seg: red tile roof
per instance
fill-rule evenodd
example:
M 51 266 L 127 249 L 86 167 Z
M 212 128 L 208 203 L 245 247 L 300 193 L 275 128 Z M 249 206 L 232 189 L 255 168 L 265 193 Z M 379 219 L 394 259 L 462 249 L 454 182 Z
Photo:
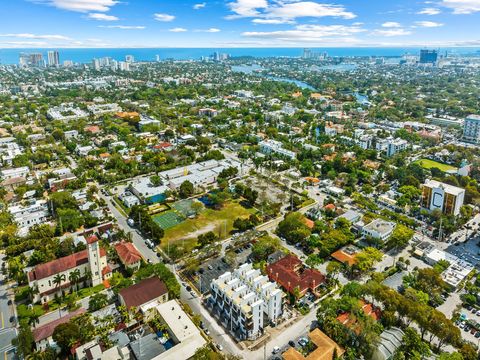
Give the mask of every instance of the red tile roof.
M 106 275 L 107 273 L 111 273 L 112 271 L 112 270 L 108 264 L 107 266 L 102 269 L 102 276 Z
M 88 262 L 88 250 L 84 250 L 65 257 L 64 257 L 42 264 L 38 265 L 30 272 L 28 274 L 30 281 L 37 280 L 49 277 L 56 274 L 72 269 Z M 100 251 L 100 256 L 102 257 L 106 256 L 106 251 L 101 248 Z
M 99 126 L 93 125 L 92 126 L 88 126 L 84 128 L 84 131 L 89 132 L 93 134 L 97 133 L 101 131 Z
M 155 149 L 164 149 L 169 148 L 173 146 L 171 143 L 167 142 L 163 142 L 158 144 L 152 147 Z
M 334 210 L 336 209 L 335 205 L 330 203 L 330 204 L 325 205 L 324 208 L 324 209 L 329 210 L 335 211 Z
M 359 334 L 362 330 L 358 323 L 357 319 L 351 313 L 347 312 L 341 314 L 337 317 L 337 321 L 338 321 L 345 326 L 349 328 Z M 375 307 L 371 304 L 366 302 L 363 300 L 359 300 L 360 305 L 365 315 L 370 316 L 374 321 L 379 321 L 381 317 L 381 313 L 380 309 Z
M 143 280 L 140 282 L 127 288 L 125 288 L 119 291 L 119 296 L 121 296 L 127 308 L 134 307 L 138 307 L 169 292 L 165 284 L 157 277 L 152 277 Z
M 72 318 L 80 315 L 86 312 L 86 309 L 81 308 L 65 316 L 46 324 L 34 329 L 32 331 L 35 342 L 39 342 L 40 341 L 48 338 L 53 335 L 54 330 L 58 325 L 63 324 L 69 322 Z
M 290 254 L 276 262 L 267 266 L 267 274 L 271 280 L 276 282 L 289 292 L 292 292 L 297 286 L 301 294 L 308 290 L 315 290 L 320 285 L 326 283 L 326 278 L 322 273 L 315 269 L 305 268 L 301 260 L 295 256 Z
M 346 263 L 351 266 L 353 266 L 356 262 L 356 254 L 348 254 L 341 250 L 338 250 L 331 254 L 331 256 L 332 258 L 342 263 Z
M 309 229 L 313 229 L 315 225 L 314 221 L 311 220 L 307 218 L 304 218 L 304 223 Z
M 127 265 L 131 265 L 135 263 L 136 263 L 142 259 L 141 255 L 138 251 L 134 244 L 127 242 L 122 242 L 120 243 L 115 245 L 115 249 L 119 257 L 123 264 Z
M 98 241 L 99 240 L 97 236 L 96 235 L 93 235 L 89 236 L 86 240 L 86 242 L 89 244 L 91 244 Z

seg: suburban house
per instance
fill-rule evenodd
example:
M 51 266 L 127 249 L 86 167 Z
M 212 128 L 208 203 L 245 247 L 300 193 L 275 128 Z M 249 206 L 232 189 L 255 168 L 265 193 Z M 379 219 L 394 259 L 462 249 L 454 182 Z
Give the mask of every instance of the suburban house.
M 99 285 L 103 280 L 108 279 L 111 275 L 111 270 L 107 262 L 106 251 L 99 246 L 97 235 L 92 235 L 86 239 L 87 243 L 87 249 L 46 263 L 35 266 L 28 274 L 28 281 L 30 287 L 38 289 L 38 294 L 34 294 L 34 302 L 40 301 L 44 303 L 53 299 L 56 294 L 66 289 L 70 289 L 75 285 L 70 282 L 70 274 L 78 270 L 81 279 L 85 279 L 91 276 L 90 282 L 91 286 Z M 60 283 L 54 279 L 60 279 L 58 276 L 62 277 Z M 84 282 L 80 280 L 79 284 Z
M 33 338 L 36 345 L 36 350 L 45 350 L 49 346 L 54 348 L 55 344 L 52 338 L 52 336 L 56 327 L 61 324 L 67 323 L 73 318 L 83 314 L 87 311 L 82 308 L 79 309 L 64 316 L 53 321 L 38 327 L 32 330 Z
M 133 243 L 125 242 L 121 242 L 114 246 L 120 260 L 126 269 L 131 269 L 136 270 L 140 267 L 142 259 L 141 255 Z
M 120 304 L 130 308 L 134 307 L 137 308 L 143 307 L 149 304 L 156 303 L 163 303 L 168 301 L 168 290 L 165 283 L 155 276 L 143 280 L 136 284 L 121 290 L 118 293 Z
M 300 259 L 293 255 L 289 254 L 276 262 L 268 265 L 266 269 L 267 274 L 271 281 L 274 281 L 278 284 L 290 294 L 300 298 L 304 296 L 308 292 L 310 292 L 317 296 L 319 295 L 319 290 L 326 283 L 326 278 L 322 273 L 315 269 L 307 268 Z

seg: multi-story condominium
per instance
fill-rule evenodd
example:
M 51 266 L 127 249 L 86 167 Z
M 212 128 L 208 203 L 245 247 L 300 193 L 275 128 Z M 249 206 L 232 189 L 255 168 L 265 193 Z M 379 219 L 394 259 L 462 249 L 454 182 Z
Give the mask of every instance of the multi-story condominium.
M 464 202 L 465 190 L 448 184 L 439 182 L 435 180 L 426 180 L 426 181 L 422 188 L 422 206 L 427 209 L 431 210 L 439 209 L 445 214 L 459 215 L 460 209 Z
M 463 139 L 466 141 L 476 143 L 480 143 L 480 116 L 478 115 L 471 115 L 467 117 L 466 118 L 464 122 Z
M 406 150 L 408 146 L 408 142 L 405 140 L 397 138 L 389 141 L 388 144 L 387 152 L 387 156 L 390 157 L 401 151 L 402 151 Z
M 266 154 L 270 154 L 274 153 L 285 157 L 290 159 L 294 159 L 296 158 L 296 154 L 292 151 L 283 148 L 283 146 L 281 142 L 273 140 L 264 140 L 259 143 L 260 149 L 262 153 Z
M 57 294 L 63 290 L 68 289 L 73 287 L 71 273 L 78 271 L 78 285 L 87 282 L 93 286 L 99 285 L 104 279 L 109 278 L 111 274 L 111 270 L 107 262 L 106 251 L 100 247 L 97 236 L 93 235 L 87 239 L 87 249 L 37 266 L 27 274 L 28 278 L 29 287 L 38 289 L 38 293 L 34 295 L 34 302 L 41 301 L 43 303 L 50 301 Z
M 48 62 L 48 66 L 59 66 L 60 62 L 59 57 L 59 52 L 57 51 L 48 51 L 47 54 Z
M 389 138 L 377 140 L 376 146 L 376 150 L 380 152 L 385 152 L 388 157 L 390 157 L 401 151 L 407 150 L 408 146 L 408 142 L 405 140 L 398 138 L 389 137 Z
M 208 304 L 216 317 L 220 319 L 224 326 L 228 329 L 240 340 L 250 339 L 254 339 L 261 335 L 265 326 L 264 321 L 268 321 L 275 324 L 283 313 L 283 298 L 284 294 L 277 286 L 274 282 L 270 282 L 267 276 L 262 275 L 258 269 L 253 269 L 252 264 L 246 263 L 234 271 L 225 273 L 211 283 L 211 295 L 208 300 Z

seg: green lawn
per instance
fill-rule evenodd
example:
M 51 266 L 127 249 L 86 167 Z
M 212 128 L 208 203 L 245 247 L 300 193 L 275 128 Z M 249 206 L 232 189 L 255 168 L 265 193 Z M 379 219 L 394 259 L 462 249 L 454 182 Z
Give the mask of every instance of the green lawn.
M 441 163 L 428 159 L 420 159 L 414 162 L 414 163 L 418 164 L 424 168 L 426 169 L 437 168 L 444 172 L 446 172 L 450 170 L 457 170 L 457 168 L 450 165 L 445 164 Z
M 165 230 L 165 235 L 161 242 L 162 249 L 166 250 L 168 242 L 171 245 L 180 243 L 184 245 L 187 251 L 191 251 L 195 246 L 198 235 L 205 232 L 212 231 L 218 236 L 223 239 L 228 237 L 233 228 L 233 223 L 236 218 L 241 217 L 247 217 L 256 212 L 256 209 L 247 209 L 242 206 L 236 201 L 230 201 L 225 204 L 222 209 L 216 210 L 208 208 L 203 211 L 195 219 L 187 219 L 183 222 L 169 229 Z

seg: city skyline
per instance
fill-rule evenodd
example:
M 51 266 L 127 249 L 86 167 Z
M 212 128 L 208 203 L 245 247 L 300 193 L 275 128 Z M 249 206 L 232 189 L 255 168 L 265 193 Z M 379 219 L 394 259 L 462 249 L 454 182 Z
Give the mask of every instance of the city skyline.
M 153 3 L 149 1 L 123 2 L 112 0 L 17 0 L 1 6 L 10 13 L 4 20 L 0 40 L 0 48 L 99 48 L 202 47 L 226 48 L 231 47 L 402 47 L 406 46 L 433 47 L 480 46 L 480 39 L 475 35 L 480 17 L 480 0 L 436 0 L 432 1 L 396 0 L 387 2 L 371 1 L 364 3 L 353 0 L 320 0 L 316 1 L 288 0 L 227 0 L 205 1 L 188 0 L 171 2 L 161 1 Z

